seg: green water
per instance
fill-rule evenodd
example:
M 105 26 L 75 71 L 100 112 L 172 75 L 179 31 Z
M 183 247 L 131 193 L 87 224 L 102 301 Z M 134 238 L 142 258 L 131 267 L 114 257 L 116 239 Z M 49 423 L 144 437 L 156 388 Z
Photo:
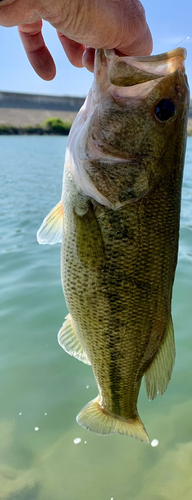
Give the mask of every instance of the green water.
M 44 217 L 60 198 L 66 138 L 60 137 L 6 137 L 0 136 L 1 161 L 0 178 L 0 403 L 0 500 L 191 500 L 192 496 L 192 291 L 192 138 L 188 138 L 188 143 L 183 190 L 179 259 L 173 295 L 173 310 L 177 355 L 173 375 L 166 393 L 152 402 L 148 402 L 143 384 L 139 399 L 139 412 L 151 439 L 156 439 L 160 442 L 156 448 L 129 438 L 117 435 L 102 437 L 92 434 L 77 425 L 75 418 L 80 409 L 98 393 L 91 368 L 67 355 L 57 344 L 57 334 L 67 312 L 60 283 L 60 246 L 39 246 L 36 240 L 36 232 Z M 76 438 L 82 439 L 78 444 L 73 443 Z

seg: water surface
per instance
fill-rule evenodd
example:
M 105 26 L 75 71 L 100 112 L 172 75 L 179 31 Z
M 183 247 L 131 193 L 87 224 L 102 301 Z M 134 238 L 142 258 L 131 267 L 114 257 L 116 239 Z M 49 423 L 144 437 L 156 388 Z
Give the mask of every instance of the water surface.
M 97 388 L 90 367 L 67 355 L 57 344 L 57 334 L 67 312 L 60 281 L 60 244 L 52 247 L 37 245 L 36 232 L 44 217 L 60 198 L 66 137 L 6 137 L 0 136 L 1 160 L 0 185 L 0 362 L 0 500 L 162 500 L 191 500 L 192 484 L 191 466 L 192 462 L 192 307 L 192 137 L 188 141 L 183 188 L 179 257 L 173 296 L 173 314 L 177 352 L 176 363 L 170 384 L 165 394 L 148 403 L 144 385 L 141 390 L 138 408 L 151 440 L 156 439 L 160 442 L 156 448 L 129 438 L 117 435 L 102 437 L 92 434 L 77 425 L 75 418 L 80 409 L 91 399 L 97 395 Z M 75 444 L 76 437 L 82 441 Z

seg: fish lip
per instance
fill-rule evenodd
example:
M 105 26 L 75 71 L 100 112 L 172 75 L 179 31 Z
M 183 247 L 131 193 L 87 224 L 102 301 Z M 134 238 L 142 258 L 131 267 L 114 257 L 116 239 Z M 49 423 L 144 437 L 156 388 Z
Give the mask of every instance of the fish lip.
M 120 56 L 116 54 L 115 49 L 104 49 L 104 54 L 107 59 L 114 58 L 114 56 L 124 60 L 130 61 L 133 60 L 141 62 L 153 62 L 160 61 L 168 59 L 172 58 L 170 57 L 180 56 L 185 60 L 187 56 L 187 51 L 185 48 L 179 47 L 177 48 L 160 54 L 141 56 Z

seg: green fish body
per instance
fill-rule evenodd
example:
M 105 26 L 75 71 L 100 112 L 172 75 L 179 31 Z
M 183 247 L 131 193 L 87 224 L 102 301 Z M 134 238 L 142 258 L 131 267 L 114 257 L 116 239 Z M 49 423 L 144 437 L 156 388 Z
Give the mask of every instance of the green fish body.
M 175 353 L 171 308 L 172 289 L 177 260 L 182 179 L 185 149 L 187 114 L 189 102 L 189 94 L 183 63 L 185 55 L 183 48 L 158 56 L 140 57 L 118 57 L 111 51 L 97 51 L 95 66 L 95 78 L 93 86 L 71 129 L 66 156 L 62 196 L 61 201 L 45 219 L 38 233 L 39 243 L 54 243 L 62 239 L 62 284 L 69 313 L 58 335 L 59 344 L 70 354 L 91 365 L 98 386 L 99 396 L 80 411 L 77 420 L 82 426 L 98 434 L 121 433 L 148 443 L 149 439 L 137 410 L 137 403 L 142 377 L 145 376 L 147 394 L 150 400 L 166 390 L 173 369 Z

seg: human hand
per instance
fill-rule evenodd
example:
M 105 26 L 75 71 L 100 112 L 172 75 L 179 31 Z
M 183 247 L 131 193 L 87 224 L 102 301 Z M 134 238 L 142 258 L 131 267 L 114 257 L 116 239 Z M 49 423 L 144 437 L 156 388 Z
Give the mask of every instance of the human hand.
M 118 54 L 133 55 L 146 55 L 151 53 L 152 47 L 152 38 L 145 17 L 144 10 L 139 0 L 0 0 L 0 25 L 8 27 L 18 26 L 20 36 L 28 58 L 34 69 L 40 77 L 46 80 L 52 80 L 56 74 L 55 64 L 42 36 L 42 20 L 46 20 L 57 29 L 58 36 L 68 58 L 73 65 L 79 67 L 85 66 L 88 70 L 93 71 L 94 55 L 94 49 L 101 48 L 110 49 L 115 48 Z

